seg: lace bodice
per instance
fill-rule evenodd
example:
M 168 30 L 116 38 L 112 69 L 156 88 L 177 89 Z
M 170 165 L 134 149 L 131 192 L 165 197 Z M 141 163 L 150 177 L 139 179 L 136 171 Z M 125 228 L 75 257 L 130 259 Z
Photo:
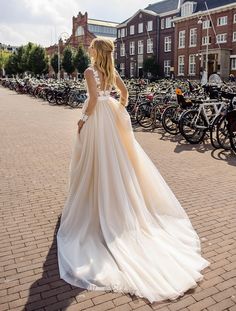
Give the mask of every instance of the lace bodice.
M 110 95 L 112 88 L 111 86 L 110 88 L 106 90 L 102 90 L 101 87 L 101 83 L 98 72 L 93 66 L 89 67 L 91 68 L 94 74 L 94 77 L 96 81 L 97 87 L 98 97 L 110 96 Z M 87 96 L 89 96 L 89 94 L 87 91 Z

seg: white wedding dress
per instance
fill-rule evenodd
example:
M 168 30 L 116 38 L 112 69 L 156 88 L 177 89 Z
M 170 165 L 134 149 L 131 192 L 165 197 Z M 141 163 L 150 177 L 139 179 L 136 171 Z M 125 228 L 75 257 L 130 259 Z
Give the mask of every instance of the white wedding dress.
M 90 290 L 97 290 L 130 293 L 140 297 L 144 297 L 151 302 L 168 299 L 172 300 L 184 294 L 188 289 L 196 287 L 198 281 L 203 280 L 203 275 L 199 272 L 211 263 L 202 257 L 200 240 L 183 208 L 153 163 L 135 139 L 128 112 L 118 101 L 111 97 L 109 91 L 100 91 L 99 86 L 99 77 L 97 71 L 92 67 L 96 79 L 99 95 L 95 109 L 84 125 L 80 133 L 76 135 L 69 170 L 68 194 L 61 217 L 61 221 L 57 236 L 58 258 L 60 277 L 72 285 Z M 82 111 L 87 108 L 87 99 Z

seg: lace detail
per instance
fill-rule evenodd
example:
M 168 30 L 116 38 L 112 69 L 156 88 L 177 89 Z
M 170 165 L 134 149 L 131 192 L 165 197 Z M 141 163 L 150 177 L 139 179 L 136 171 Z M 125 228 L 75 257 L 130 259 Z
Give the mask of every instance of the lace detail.
M 98 72 L 93 66 L 91 67 L 89 67 L 93 70 L 95 81 L 96 79 L 97 88 L 98 96 L 101 97 L 109 97 L 111 92 L 111 88 L 110 88 L 107 90 L 101 90 L 101 84 Z

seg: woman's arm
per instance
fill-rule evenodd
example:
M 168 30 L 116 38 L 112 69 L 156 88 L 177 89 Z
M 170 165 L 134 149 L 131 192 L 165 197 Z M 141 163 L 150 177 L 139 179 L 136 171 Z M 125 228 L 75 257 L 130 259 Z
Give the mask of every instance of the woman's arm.
M 128 104 L 128 98 L 129 96 L 127 88 L 120 76 L 118 72 L 116 71 L 115 70 L 116 76 L 116 85 L 117 87 L 120 91 L 120 102 L 123 106 L 127 106 Z
M 98 98 L 96 81 L 94 77 L 94 74 L 91 68 L 87 68 L 84 73 L 84 76 L 86 80 L 89 96 L 88 105 L 85 111 L 85 114 L 89 116 L 90 115 L 91 115 L 94 109 L 97 102 L 97 98 Z

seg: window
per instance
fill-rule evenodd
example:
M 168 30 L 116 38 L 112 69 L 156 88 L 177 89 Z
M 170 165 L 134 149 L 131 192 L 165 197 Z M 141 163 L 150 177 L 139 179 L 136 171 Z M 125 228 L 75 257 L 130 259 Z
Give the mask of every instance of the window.
M 231 70 L 236 70 L 236 56 L 235 58 L 231 58 Z
M 178 75 L 184 75 L 184 56 L 179 56 L 178 59 Z
M 134 62 L 131 62 L 130 65 L 130 77 L 134 77 Z
M 227 34 L 225 33 L 223 34 L 218 34 L 216 38 L 217 43 L 226 43 L 227 41 Z
M 236 14 L 234 14 L 233 22 L 236 23 Z
M 171 36 L 167 36 L 169 37 L 165 37 L 164 40 L 164 52 L 170 52 L 171 50 Z
M 121 37 L 125 37 L 125 28 L 122 28 L 121 31 Z
M 172 19 L 172 17 L 167 17 L 166 20 L 166 26 L 165 24 L 166 28 L 171 28 L 172 27 L 171 23 Z
M 143 23 L 139 23 L 138 26 L 138 33 L 142 33 L 143 31 Z
M 233 36 L 232 41 L 234 41 L 235 43 L 236 39 L 236 32 L 233 32 Z
M 165 27 L 165 19 L 163 17 L 161 20 L 161 29 L 164 29 Z
M 217 20 L 217 26 L 220 26 L 227 25 L 227 16 L 222 16 L 224 17 L 219 17 Z
M 130 35 L 133 35 L 134 33 L 134 25 L 130 25 Z
M 191 2 L 186 2 L 186 3 L 182 5 L 181 10 L 181 16 L 188 16 L 192 14 L 193 12 L 193 3 Z
M 125 44 L 123 43 L 121 43 L 120 48 L 120 56 L 125 56 Z
M 185 30 L 181 31 L 179 33 L 179 48 L 184 48 L 185 46 Z
M 115 50 L 114 54 L 114 58 L 117 59 L 117 44 L 114 44 L 114 50 Z
M 209 36 L 205 36 L 203 37 L 202 38 L 202 45 L 206 45 L 211 44 L 211 37 Z
M 84 28 L 81 26 L 80 25 L 77 29 L 77 36 L 83 36 L 84 34 Z
M 153 29 L 153 21 L 148 21 L 147 26 L 147 31 L 152 31 Z
M 193 28 L 191 29 L 190 30 L 189 45 L 191 47 L 195 47 L 197 44 L 197 28 Z
M 149 38 L 148 40 L 147 38 L 147 53 L 153 53 L 153 39 Z
M 119 28 L 117 34 L 118 38 L 120 38 L 120 30 Z
M 208 18 L 207 20 L 204 20 L 202 24 L 202 28 L 204 29 L 211 28 L 212 24 L 211 26 L 211 22 Z
M 125 75 L 125 64 L 124 63 L 120 63 L 120 75 L 124 77 Z
M 129 50 L 130 54 L 130 55 L 134 55 L 135 53 L 135 42 L 133 41 L 131 42 L 130 43 L 130 52 Z
M 189 75 L 195 75 L 196 73 L 196 68 L 195 55 L 193 54 L 191 55 L 189 55 Z
M 138 43 L 138 54 L 143 54 L 143 40 L 139 40 Z
M 164 75 L 166 76 L 170 76 L 170 72 L 171 62 L 170 60 L 164 60 Z

